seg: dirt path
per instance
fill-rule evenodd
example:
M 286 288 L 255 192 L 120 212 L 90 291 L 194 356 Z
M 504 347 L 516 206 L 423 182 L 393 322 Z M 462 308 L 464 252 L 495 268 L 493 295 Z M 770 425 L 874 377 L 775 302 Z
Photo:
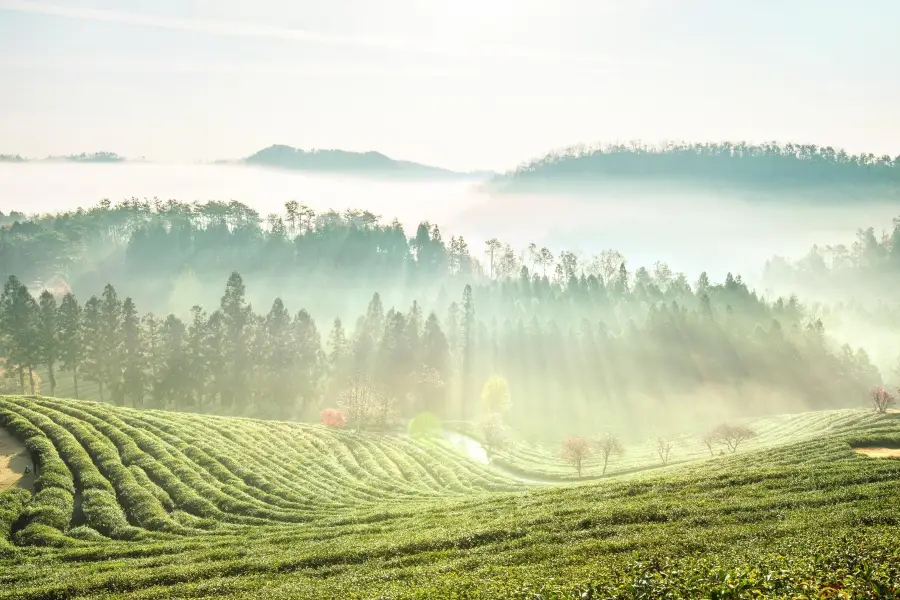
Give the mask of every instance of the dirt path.
M 873 458 L 900 458 L 900 449 L 896 448 L 870 448 L 860 447 L 853 449 L 858 453 Z
M 13 487 L 31 488 L 34 480 L 34 473 L 24 474 L 27 467 L 30 471 L 33 467 L 30 456 L 22 444 L 4 429 L 0 428 L 0 492 Z

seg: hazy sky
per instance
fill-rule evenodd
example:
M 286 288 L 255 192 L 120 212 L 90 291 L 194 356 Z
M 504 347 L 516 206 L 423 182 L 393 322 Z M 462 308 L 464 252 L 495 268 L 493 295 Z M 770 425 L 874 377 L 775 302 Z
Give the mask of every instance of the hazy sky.
M 238 158 L 275 142 L 307 148 L 377 149 L 389 155 L 458 168 L 505 168 L 555 147 L 581 142 L 628 140 L 788 140 L 828 144 L 877 153 L 900 154 L 900 67 L 900 2 L 889 0 L 383 0 L 0 0 L 0 152 L 34 156 L 102 150 L 159 160 Z

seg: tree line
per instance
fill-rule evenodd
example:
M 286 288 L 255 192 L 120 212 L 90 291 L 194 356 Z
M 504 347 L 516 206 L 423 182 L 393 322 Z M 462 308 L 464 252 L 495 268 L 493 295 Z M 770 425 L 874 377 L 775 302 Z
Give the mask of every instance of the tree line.
M 621 262 L 607 277 L 572 273 L 559 283 L 522 267 L 518 277 L 465 286 L 458 298 L 448 296 L 429 310 L 415 300 L 408 308 L 386 308 L 379 293 L 373 294 L 365 312 L 349 325 L 338 318 L 321 328 L 306 309 L 292 313 L 278 297 L 267 311 L 257 312 L 249 302 L 242 276 L 232 272 L 217 308 L 193 307 L 189 319 L 140 313 L 132 297 L 122 298 L 111 284 L 82 304 L 74 293 L 43 290 L 36 299 L 16 276 L 9 277 L 0 296 L 0 331 L 7 384 L 20 393 L 32 393 L 32 373 L 40 373 L 46 390 L 53 396 L 64 377 L 70 394 L 134 406 L 277 418 L 314 418 L 322 408 L 343 406 L 356 397 L 361 417 L 381 427 L 429 411 L 447 419 L 478 419 L 482 384 L 498 375 L 508 382 L 512 402 L 506 418 L 511 426 L 527 435 L 565 435 L 596 422 L 637 435 L 677 416 L 717 408 L 734 412 L 846 406 L 864 397 L 881 376 L 863 351 L 831 344 L 820 321 L 812 320 L 795 296 L 770 302 L 756 296 L 737 276 L 715 285 L 704 274 L 692 286 L 658 269 L 629 272 Z M 779 397 L 776 406 L 759 406 L 760 395 Z
M 527 162 L 496 180 L 508 184 L 526 184 L 543 180 L 563 182 L 567 181 L 612 181 L 619 179 L 696 183 L 715 182 L 737 186 L 772 189 L 805 186 L 819 188 L 827 188 L 836 184 L 873 186 L 895 191 L 900 183 L 900 157 L 880 156 L 868 153 L 854 155 L 833 147 L 793 143 L 780 144 L 776 142 L 757 144 L 724 142 L 718 143 L 669 143 L 659 146 L 651 146 L 638 142 L 597 146 L 575 145 Z
M 766 262 L 764 273 L 765 284 L 798 287 L 850 299 L 854 291 L 858 298 L 873 294 L 895 295 L 897 291 L 896 276 L 900 271 L 900 217 L 894 217 L 890 228 L 877 233 L 874 227 L 858 229 L 854 242 L 822 245 L 814 245 L 806 256 L 792 262 L 783 257 L 776 256 Z

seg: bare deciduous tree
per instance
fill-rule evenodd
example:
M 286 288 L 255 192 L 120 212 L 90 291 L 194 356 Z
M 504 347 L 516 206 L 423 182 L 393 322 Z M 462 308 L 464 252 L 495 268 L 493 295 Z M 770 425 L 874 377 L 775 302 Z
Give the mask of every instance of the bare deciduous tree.
M 610 433 L 608 433 L 597 442 L 597 446 L 603 459 L 603 463 L 602 474 L 605 475 L 608 463 L 611 456 L 618 456 L 624 453 L 624 447 L 618 437 L 615 436 Z
M 672 441 L 668 437 L 659 436 L 657 439 L 657 452 L 663 465 L 666 465 L 668 461 L 670 453 L 674 445 Z
M 582 475 L 582 469 L 583 461 L 592 456 L 594 450 L 593 445 L 589 439 L 580 436 L 572 437 L 565 440 L 562 447 L 561 456 L 565 461 L 571 464 L 576 468 L 579 479 Z
M 741 425 L 730 425 L 724 423 L 714 428 L 711 432 L 713 439 L 717 442 L 726 445 L 731 453 L 735 453 L 740 443 L 751 438 L 756 437 L 756 433 L 748 427 Z
M 716 440 L 711 431 L 705 433 L 701 436 L 701 440 L 708 449 L 712 458 L 714 456 L 713 445 L 716 441 Z
M 338 399 L 338 407 L 344 412 L 348 421 L 357 431 L 367 427 L 377 426 L 384 427 L 389 421 L 394 404 L 394 399 L 373 383 L 365 373 L 358 373 L 350 379 L 347 386 L 340 392 Z

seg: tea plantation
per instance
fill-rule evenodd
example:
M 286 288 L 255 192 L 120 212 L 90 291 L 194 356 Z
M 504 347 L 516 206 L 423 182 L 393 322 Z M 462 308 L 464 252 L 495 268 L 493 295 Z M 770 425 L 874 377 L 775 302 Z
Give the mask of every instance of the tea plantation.
M 513 447 L 497 455 L 498 468 L 472 462 L 439 439 L 349 432 L 302 424 L 127 409 L 97 403 L 41 398 L 1 397 L 0 425 L 23 443 L 40 466 L 33 490 L 13 489 L 0 493 L 0 598 L 512 598 L 536 600 L 574 598 L 894 598 L 900 584 L 900 460 L 868 458 L 853 447 L 900 447 L 900 415 L 862 411 L 817 412 L 755 421 L 760 436 L 733 454 L 712 456 L 699 440 L 684 437 L 677 443 L 669 466 L 659 468 L 651 445 L 632 448 L 599 480 L 596 461 L 587 466 L 590 481 L 531 486 L 526 476 L 567 478 L 573 474 L 551 448 Z

